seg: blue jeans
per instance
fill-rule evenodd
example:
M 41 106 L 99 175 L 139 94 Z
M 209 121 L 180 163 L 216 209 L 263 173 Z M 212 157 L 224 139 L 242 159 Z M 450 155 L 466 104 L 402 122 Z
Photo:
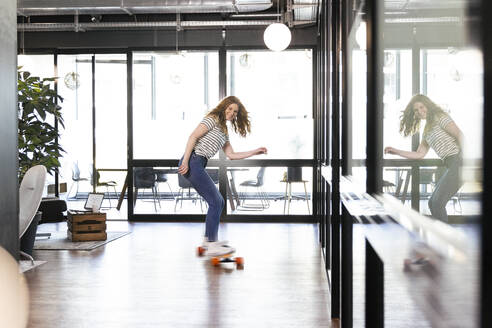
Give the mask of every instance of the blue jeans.
M 445 208 L 447 203 L 456 193 L 463 184 L 460 177 L 461 161 L 461 155 L 458 154 L 447 157 L 444 161 L 446 166 L 446 170 L 437 183 L 435 188 L 428 202 L 429 208 L 433 217 L 442 221 L 448 222 L 448 216 Z
M 191 154 L 188 165 L 189 169 L 187 173 L 184 176 L 193 186 L 200 196 L 203 197 L 208 204 L 208 211 L 206 216 L 205 229 L 205 237 L 207 237 L 209 241 L 217 241 L 220 218 L 225 202 L 221 194 L 208 174 L 205 170 L 208 161 L 206 157 L 198 155 L 193 151 Z M 182 157 L 178 165 L 179 167 L 181 164 L 183 159 Z

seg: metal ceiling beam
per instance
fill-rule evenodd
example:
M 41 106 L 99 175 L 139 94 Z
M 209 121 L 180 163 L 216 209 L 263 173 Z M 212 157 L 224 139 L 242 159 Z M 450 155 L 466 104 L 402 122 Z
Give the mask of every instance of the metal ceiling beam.
M 176 28 L 177 24 L 175 21 L 166 21 L 162 22 L 116 22 L 106 23 L 102 22 L 90 23 L 18 23 L 18 31 L 32 32 L 41 31 L 85 31 L 108 30 L 119 30 L 124 29 L 128 30 L 157 29 Z M 240 20 L 236 21 L 182 21 L 178 24 L 182 29 L 191 28 L 202 28 L 207 29 L 221 27 L 250 26 L 266 26 L 275 22 L 275 20 Z M 295 21 L 293 25 L 303 25 L 314 24 L 316 21 Z
M 23 16 L 56 15 L 64 15 L 87 14 L 91 15 L 98 14 L 137 14 L 188 13 L 250 12 L 261 11 L 271 8 L 273 5 L 271 0 L 18 0 L 18 13 Z

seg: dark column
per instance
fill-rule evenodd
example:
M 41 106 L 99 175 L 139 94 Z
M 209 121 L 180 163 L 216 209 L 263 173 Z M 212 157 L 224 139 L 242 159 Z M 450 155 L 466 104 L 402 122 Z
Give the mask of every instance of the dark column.
M 340 224 L 341 220 L 340 215 L 340 138 L 340 104 L 339 100 L 340 92 L 340 80 L 339 75 L 340 59 L 340 1 L 332 1 L 332 13 L 331 17 L 332 25 L 332 51 L 333 60 L 332 77 L 332 109 L 331 107 L 332 117 L 331 128 L 332 134 L 332 159 L 331 163 L 332 167 L 332 203 L 332 214 L 331 218 L 332 230 L 332 261 L 331 272 L 332 307 L 331 312 L 332 318 L 340 318 Z
M 492 110 L 491 92 L 492 88 L 492 21 L 489 16 L 492 12 L 492 4 L 488 1 L 481 1 L 483 47 L 484 69 L 484 119 L 483 132 L 484 130 L 483 167 L 484 171 L 483 178 L 482 219 L 481 221 L 482 229 L 481 276 L 481 322 L 480 327 L 491 327 L 492 323 L 492 312 L 489 310 L 492 303 L 492 282 L 490 278 L 492 265 L 492 239 L 489 237 L 492 230 L 492 223 L 490 219 L 492 212 L 492 202 L 488 201 L 492 192 L 492 141 L 492 129 L 489 128 L 492 121 L 492 115 L 490 111 Z
M 372 328 L 380 328 L 384 327 L 384 265 L 380 258 L 373 248 L 369 241 L 366 238 L 366 255 L 365 278 L 365 318 L 366 322 L 364 326 Z
M 0 19 L 1 23 L 0 34 L 0 75 L 0 127 L 1 140 L 0 147 L 0 184 L 2 188 L 0 195 L 0 246 L 4 248 L 17 259 L 19 251 L 18 186 L 17 174 L 18 164 L 17 123 L 17 77 L 16 73 L 17 61 L 16 51 L 17 47 L 17 39 L 16 16 L 17 4 L 16 0 L 2 0 L 0 4 Z
M 342 328 L 352 328 L 353 324 L 353 227 L 352 216 L 348 212 L 344 206 L 342 206 L 342 230 L 341 253 L 341 308 L 342 306 L 341 317 Z
M 383 40 L 383 28 L 384 18 L 382 14 L 382 1 L 375 0 L 367 3 L 367 133 L 367 158 L 366 162 L 367 170 L 367 176 L 366 185 L 368 194 L 382 193 L 382 161 L 383 153 L 382 149 L 383 137 L 383 102 L 382 98 L 383 94 L 384 83 L 382 59 L 384 55 Z

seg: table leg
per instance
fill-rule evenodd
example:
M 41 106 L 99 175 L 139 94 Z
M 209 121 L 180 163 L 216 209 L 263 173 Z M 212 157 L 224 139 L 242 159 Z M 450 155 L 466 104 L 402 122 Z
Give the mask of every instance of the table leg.
M 283 214 L 285 215 L 286 206 L 288 195 L 288 184 L 290 183 L 286 182 L 286 187 L 284 199 L 284 209 Z
M 233 175 L 230 176 L 232 176 L 231 181 L 231 189 L 233 196 L 234 194 L 234 199 L 236 200 L 237 206 L 240 206 L 240 201 L 235 185 L 235 183 Z
M 287 213 L 289 216 L 290 212 L 290 208 L 292 196 L 292 190 L 291 192 L 292 187 L 292 183 L 288 182 L 289 186 L 288 204 Z
M 231 187 L 231 183 L 228 177 L 227 178 L 227 182 L 226 187 L 227 193 L 227 197 L 229 201 L 232 212 L 233 211 L 236 209 L 234 202 L 233 193 L 232 195 Z
M 127 172 L 122 190 L 119 197 L 118 203 L 116 209 L 119 210 L 120 210 L 124 197 L 126 189 L 127 189 L 128 183 L 128 174 Z
M 410 182 L 411 176 L 411 172 L 409 171 L 407 171 L 407 176 L 406 174 L 404 188 L 402 195 L 402 203 L 404 204 L 406 200 L 408 189 L 409 184 Z

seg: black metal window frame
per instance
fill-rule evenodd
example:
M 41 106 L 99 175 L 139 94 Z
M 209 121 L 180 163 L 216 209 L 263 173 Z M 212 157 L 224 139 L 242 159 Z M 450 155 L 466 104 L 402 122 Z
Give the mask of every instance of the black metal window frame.
M 133 92 L 132 88 L 133 72 L 132 65 L 134 52 L 156 51 L 171 52 L 177 49 L 169 47 L 153 47 L 151 48 L 131 48 L 123 49 L 119 48 L 57 49 L 24 49 L 23 54 L 28 55 L 53 55 L 55 64 L 55 73 L 57 69 L 58 55 L 92 55 L 92 86 L 94 90 L 95 72 L 95 56 L 99 54 L 126 54 L 127 62 L 127 128 L 128 132 L 127 179 L 128 186 L 127 193 L 128 221 L 196 222 L 203 221 L 205 214 L 135 214 L 133 210 L 133 174 L 128 174 L 128 172 L 133 172 L 133 167 L 176 167 L 180 159 L 133 159 Z M 225 199 L 227 199 L 226 186 L 227 177 L 225 172 L 227 167 L 256 167 L 260 166 L 281 167 L 312 167 L 313 187 L 311 191 L 313 204 L 317 204 L 319 195 L 315 191 L 315 183 L 317 176 L 315 165 L 317 158 L 318 137 L 316 131 L 316 123 L 318 119 L 315 103 L 317 96 L 316 85 L 317 57 L 317 46 L 294 46 L 287 49 L 291 50 L 310 49 L 314 55 L 312 59 L 313 65 L 312 73 L 313 87 L 312 95 L 313 127 L 313 159 L 267 159 L 263 160 L 253 159 L 230 161 L 226 159 L 222 151 L 219 155 L 219 159 L 209 161 L 208 166 L 219 168 L 219 190 Z M 234 214 L 228 214 L 225 206 L 221 220 L 225 222 L 298 222 L 313 223 L 318 222 L 318 211 L 314 207 L 311 215 L 284 215 L 268 214 L 262 215 Z M 253 46 L 191 47 L 182 46 L 180 50 L 193 51 L 217 51 L 219 55 L 219 98 L 225 97 L 227 93 L 227 51 L 267 50 L 263 47 Z M 93 136 L 93 171 L 95 171 L 97 142 Z M 93 89 L 92 104 L 92 114 L 95 115 L 95 93 Z M 55 195 L 59 196 L 58 183 L 55 187 Z M 93 118 L 92 128 L 94 132 L 96 122 Z M 57 173 L 54 179 L 58 179 Z

